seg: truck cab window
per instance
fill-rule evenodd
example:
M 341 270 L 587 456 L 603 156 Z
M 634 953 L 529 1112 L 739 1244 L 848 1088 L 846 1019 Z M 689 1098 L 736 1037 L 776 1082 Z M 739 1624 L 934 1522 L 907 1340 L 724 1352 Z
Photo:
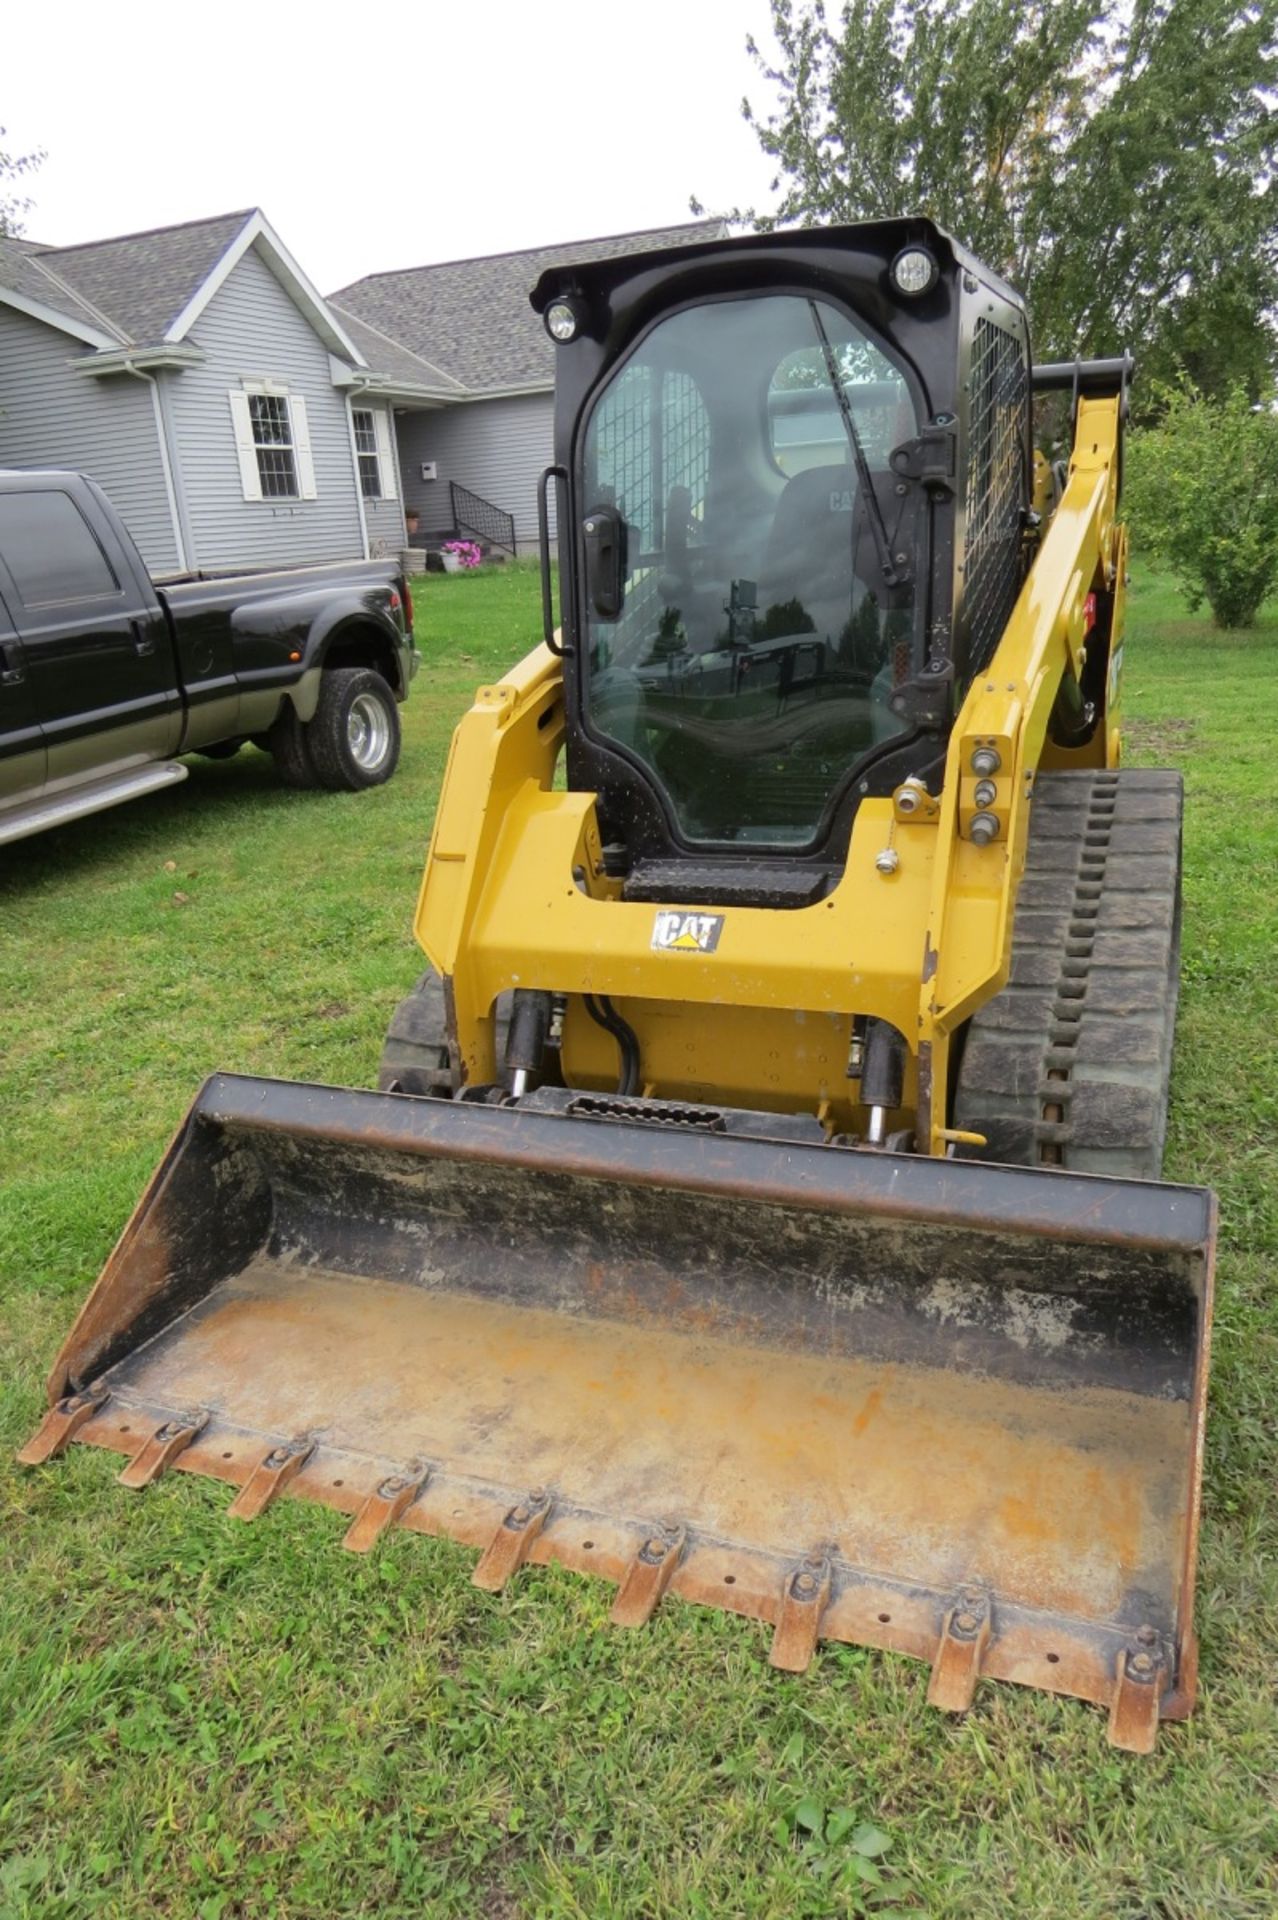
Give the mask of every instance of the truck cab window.
M 44 490 L 0 494 L 0 553 L 25 608 L 32 610 L 119 595 L 121 585 L 94 534 L 70 496 L 58 490 Z

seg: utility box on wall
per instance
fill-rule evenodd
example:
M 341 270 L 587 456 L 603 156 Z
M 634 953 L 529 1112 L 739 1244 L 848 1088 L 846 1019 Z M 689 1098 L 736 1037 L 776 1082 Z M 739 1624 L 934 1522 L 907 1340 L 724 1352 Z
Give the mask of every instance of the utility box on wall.
M 420 477 L 423 482 L 437 480 L 437 463 L 433 461 L 421 462 L 420 471 Z

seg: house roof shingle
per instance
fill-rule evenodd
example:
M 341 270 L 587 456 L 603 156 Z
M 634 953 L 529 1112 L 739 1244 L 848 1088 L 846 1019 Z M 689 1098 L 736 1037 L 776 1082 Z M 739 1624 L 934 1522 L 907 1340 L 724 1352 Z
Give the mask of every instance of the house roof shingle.
M 250 209 L 71 247 L 42 247 L 37 257 L 39 265 L 48 267 L 113 322 L 132 346 L 160 345 L 168 330 L 252 216 Z
M 385 383 L 461 395 L 465 390 L 461 384 L 441 368 L 424 359 L 344 308 L 335 298 L 327 302 L 344 330 L 373 370 Z
M 725 235 L 726 225 L 710 219 L 682 225 L 370 275 L 329 296 L 343 314 L 353 314 L 440 369 L 471 392 L 553 385 L 553 348 L 527 296 L 545 268 L 688 244 Z M 381 372 L 377 356 L 361 339 L 358 343 L 374 368 Z
M 67 318 L 105 333 L 115 330 L 54 271 L 49 271 L 48 250 L 3 236 L 0 240 L 0 284 L 9 288 L 16 294 L 63 315 Z

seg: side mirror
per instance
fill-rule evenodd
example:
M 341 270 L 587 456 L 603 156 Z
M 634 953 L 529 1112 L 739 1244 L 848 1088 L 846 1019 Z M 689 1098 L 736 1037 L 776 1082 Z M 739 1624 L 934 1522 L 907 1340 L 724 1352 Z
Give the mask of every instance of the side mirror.
M 625 524 L 616 508 L 601 506 L 588 512 L 583 523 L 587 596 L 595 614 L 604 620 L 615 620 L 619 615 L 623 606 L 627 541 Z

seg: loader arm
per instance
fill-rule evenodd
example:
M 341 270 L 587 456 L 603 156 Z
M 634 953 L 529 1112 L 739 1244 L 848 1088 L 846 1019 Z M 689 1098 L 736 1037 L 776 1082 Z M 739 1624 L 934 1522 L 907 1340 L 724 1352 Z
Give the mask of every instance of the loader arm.
M 988 669 L 976 675 L 960 711 L 950 741 L 937 827 L 939 852 L 933 867 L 920 1003 L 920 1130 L 931 1153 L 944 1153 L 954 1136 L 948 1128 L 950 1042 L 971 1014 L 1005 984 L 1007 974 L 1017 889 L 1024 864 L 1036 769 L 1042 764 L 1049 722 L 1064 679 L 1081 680 L 1088 655 L 1088 595 L 1120 586 L 1126 556 L 1124 531 L 1116 519 L 1122 398 L 1081 398 L 1067 485 Z M 978 809 L 972 757 L 981 748 L 998 753 L 997 799 Z M 1117 764 L 1119 742 L 1108 713 L 1101 713 L 1095 730 L 1105 765 Z M 979 812 L 993 812 L 1000 825 L 996 838 L 981 846 L 972 839 L 972 823 Z

